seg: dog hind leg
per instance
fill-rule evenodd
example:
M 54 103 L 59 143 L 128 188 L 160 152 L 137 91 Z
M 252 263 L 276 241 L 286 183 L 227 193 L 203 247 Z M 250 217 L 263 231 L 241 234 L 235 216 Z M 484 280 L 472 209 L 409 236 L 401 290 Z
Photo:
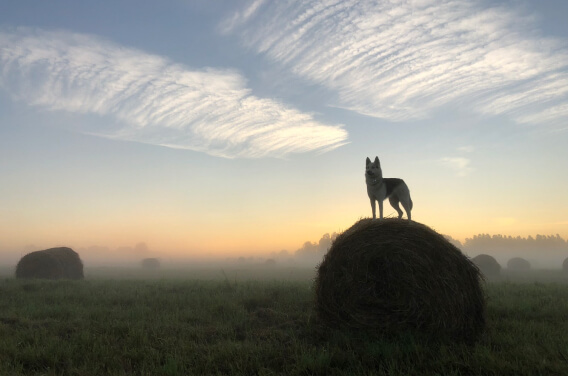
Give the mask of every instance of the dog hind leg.
M 392 207 L 397 211 L 399 220 L 401 217 L 402 219 L 403 213 L 399 206 L 399 201 L 398 197 L 394 196 L 390 196 L 389 199 L 389 201 Z M 404 204 L 403 205 L 404 207 Z
M 411 212 L 413 205 L 412 201 L 409 197 L 407 202 L 407 200 L 400 201 L 407 214 L 408 220 L 411 220 Z

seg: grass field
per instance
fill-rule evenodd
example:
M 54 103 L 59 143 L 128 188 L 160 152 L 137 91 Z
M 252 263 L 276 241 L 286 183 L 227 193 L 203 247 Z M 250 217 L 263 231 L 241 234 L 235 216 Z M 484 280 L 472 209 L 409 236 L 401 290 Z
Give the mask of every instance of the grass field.
M 343 374 L 370 375 L 568 375 L 568 278 L 560 272 L 511 274 L 485 284 L 488 301 L 488 324 L 486 333 L 477 345 L 423 343 L 408 336 L 397 339 L 381 340 L 324 327 L 314 315 L 312 281 L 314 269 L 260 268 L 167 270 L 152 273 L 131 269 L 98 268 L 86 271 L 85 281 L 63 281 L 15 280 L 4 269 L 0 287 L 0 375 L 323 375 Z

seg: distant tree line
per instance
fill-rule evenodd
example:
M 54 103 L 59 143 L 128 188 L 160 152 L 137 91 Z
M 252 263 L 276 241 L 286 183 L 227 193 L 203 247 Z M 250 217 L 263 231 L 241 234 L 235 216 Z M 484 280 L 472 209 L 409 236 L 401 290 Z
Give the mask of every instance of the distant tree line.
M 302 247 L 295 251 L 294 255 L 297 258 L 304 261 L 310 261 L 319 262 L 330 248 L 332 243 L 338 235 L 337 233 L 331 233 L 333 234 L 325 233 L 321 238 L 318 243 L 307 241 L 302 245 Z
M 470 238 L 466 238 L 463 247 L 464 249 L 479 250 L 490 250 L 494 251 L 505 250 L 532 251 L 568 251 L 568 242 L 557 234 L 555 236 L 551 235 L 536 235 L 536 237 L 529 236 L 525 238 L 519 236 L 515 237 L 498 234 L 497 235 L 479 234 Z
M 532 253 L 545 251 L 548 252 L 564 252 L 568 251 L 568 241 L 558 235 L 536 235 L 535 237 L 529 236 L 525 238 L 519 236 L 515 237 L 503 235 L 478 234 L 470 238 L 466 238 L 464 243 L 448 235 L 444 235 L 445 238 L 460 249 L 478 253 L 485 252 L 491 253 L 497 251 L 510 251 Z M 325 233 L 318 242 L 307 241 L 298 249 L 294 252 L 294 256 L 299 260 L 316 262 L 320 262 L 323 257 L 330 247 L 332 243 L 338 235 L 337 233 Z

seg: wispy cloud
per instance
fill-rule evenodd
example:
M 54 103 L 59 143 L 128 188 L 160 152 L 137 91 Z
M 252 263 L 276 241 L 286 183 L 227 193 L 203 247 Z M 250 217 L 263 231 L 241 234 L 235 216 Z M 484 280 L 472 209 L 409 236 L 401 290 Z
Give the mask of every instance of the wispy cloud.
M 249 8 L 235 14 L 220 25 L 220 32 L 237 35 L 244 45 L 303 78 L 337 92 L 336 105 L 369 115 L 392 120 L 426 117 L 436 108 L 450 104 L 469 111 L 492 115 L 505 115 L 519 122 L 561 124 L 568 114 L 568 51 L 564 42 L 540 36 L 533 19 L 520 11 L 502 7 L 483 7 L 482 3 L 459 0 L 363 1 L 358 0 L 286 1 L 253 1 Z
M 114 119 L 113 126 L 80 130 L 103 136 L 171 147 L 189 149 L 224 157 L 279 157 L 291 153 L 333 149 L 347 142 L 347 132 L 339 125 L 327 125 L 315 120 L 311 114 L 303 113 L 276 100 L 256 97 L 246 85 L 245 79 L 236 71 L 213 69 L 194 70 L 172 62 L 165 58 L 115 44 L 89 35 L 26 29 L 0 31 L 0 85 L 14 98 L 49 110 L 101 115 Z
M 440 159 L 441 163 L 445 166 L 450 168 L 454 170 L 459 177 L 463 177 L 467 175 L 471 172 L 472 168 L 470 166 L 470 161 L 468 158 L 458 157 L 445 157 Z
M 457 148 L 458 151 L 466 153 L 472 153 L 475 149 L 474 147 L 470 145 L 465 145 L 467 146 L 462 146 Z

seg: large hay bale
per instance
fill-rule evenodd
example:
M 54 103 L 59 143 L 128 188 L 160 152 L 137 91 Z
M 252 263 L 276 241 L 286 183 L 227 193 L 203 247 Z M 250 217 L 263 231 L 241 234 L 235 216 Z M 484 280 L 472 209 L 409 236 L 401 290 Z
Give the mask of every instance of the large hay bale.
M 16 267 L 16 278 L 23 279 L 30 279 L 34 278 L 45 279 L 56 279 L 63 278 L 64 274 L 63 268 L 59 260 L 52 255 L 41 251 L 35 251 L 23 256 L 18 263 Z
M 30 253 L 23 257 L 16 266 L 16 278 L 29 278 L 52 279 L 68 278 L 69 279 L 83 279 L 83 265 L 78 254 L 70 248 L 66 247 L 58 247 Z
M 530 262 L 523 258 L 519 257 L 515 257 L 515 258 L 510 259 L 507 264 L 507 268 L 512 271 L 527 271 L 531 269 L 531 265 Z
M 84 279 L 83 264 L 78 253 L 70 248 L 66 247 L 59 247 L 57 248 L 52 248 L 44 250 L 43 252 L 47 253 L 57 258 L 60 262 L 63 268 L 64 272 L 64 278 L 73 279 Z
M 336 238 L 318 269 L 315 283 L 316 297 L 316 310 L 319 318 L 329 326 L 359 330 L 378 336 L 401 334 L 408 331 L 435 340 L 455 340 L 467 342 L 475 341 L 485 328 L 485 298 L 480 284 L 481 276 L 477 267 L 453 245 L 441 235 L 424 225 L 416 222 L 391 218 L 382 220 L 362 219 Z
M 142 260 L 141 264 L 144 269 L 151 270 L 156 270 L 160 268 L 160 263 L 158 259 L 156 258 L 147 258 Z
M 479 269 L 484 276 L 490 278 L 499 276 L 501 271 L 501 267 L 494 257 L 486 254 L 481 254 L 471 259 L 472 261 Z

